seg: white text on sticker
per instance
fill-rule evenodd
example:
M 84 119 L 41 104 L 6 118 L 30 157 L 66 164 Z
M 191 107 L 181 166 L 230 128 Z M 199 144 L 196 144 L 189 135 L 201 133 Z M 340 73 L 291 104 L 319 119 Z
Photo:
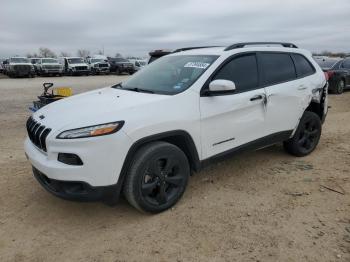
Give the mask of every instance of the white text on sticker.
M 189 62 L 185 64 L 184 67 L 198 68 L 205 69 L 210 65 L 209 63 L 197 62 Z

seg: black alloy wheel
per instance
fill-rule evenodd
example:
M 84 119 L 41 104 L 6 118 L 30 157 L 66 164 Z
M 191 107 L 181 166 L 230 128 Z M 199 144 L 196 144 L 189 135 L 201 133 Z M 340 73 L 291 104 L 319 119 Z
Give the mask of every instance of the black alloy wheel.
M 322 127 L 320 118 L 315 112 L 305 111 L 300 121 L 297 129 L 293 137 L 284 142 L 284 147 L 288 153 L 297 156 L 305 156 L 311 153 L 316 147 L 319 141 L 321 135 Z
M 338 84 L 337 82 L 336 93 L 338 94 L 342 94 L 344 90 L 345 86 L 345 84 L 344 80 L 339 80 Z
M 124 194 L 131 205 L 142 211 L 156 213 L 163 211 L 173 206 L 181 197 L 185 190 L 190 173 L 190 169 L 187 157 L 182 150 L 172 144 L 164 142 L 153 142 L 144 146 L 136 153 L 132 164 L 126 178 L 124 185 Z

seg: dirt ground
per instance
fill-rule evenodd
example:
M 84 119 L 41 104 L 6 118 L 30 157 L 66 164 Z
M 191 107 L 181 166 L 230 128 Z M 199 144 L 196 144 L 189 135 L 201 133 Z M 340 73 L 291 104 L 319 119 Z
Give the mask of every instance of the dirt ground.
M 26 134 L 25 122 L 30 114 L 27 108 L 31 102 L 41 91 L 43 82 L 54 82 L 58 86 L 71 86 L 78 93 L 115 83 L 126 77 L 114 76 L 91 76 L 85 77 L 41 78 L 29 79 L 0 79 L 0 261 L 217 261 L 350 261 L 350 91 L 340 96 L 333 95 L 329 96 L 331 108 L 325 124 L 319 146 L 311 155 L 303 158 L 292 157 L 284 152 L 282 146 L 278 145 L 258 151 L 245 153 L 214 165 L 193 176 L 182 199 L 173 209 L 158 215 L 148 215 L 138 212 L 123 200 L 113 208 L 100 203 L 76 203 L 59 199 L 46 192 L 33 178 L 30 165 L 24 156 L 23 143 Z M 322 186 L 339 191 L 335 192 Z

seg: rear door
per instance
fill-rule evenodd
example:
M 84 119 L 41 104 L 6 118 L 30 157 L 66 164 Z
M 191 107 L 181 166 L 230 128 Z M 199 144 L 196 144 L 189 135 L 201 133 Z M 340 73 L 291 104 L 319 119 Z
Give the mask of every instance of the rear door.
M 258 52 L 258 60 L 262 83 L 265 88 L 267 97 L 266 112 L 266 132 L 269 134 L 287 133 L 295 128 L 304 110 L 305 98 L 307 97 L 307 93 L 310 92 L 308 84 L 302 78 L 298 79 L 292 56 L 288 53 L 276 52 Z
M 344 60 L 341 66 L 341 67 L 346 73 L 345 72 L 346 76 L 345 74 L 346 80 L 346 85 L 349 86 L 350 84 L 350 59 L 348 58 Z
M 229 80 L 234 82 L 236 86 L 235 92 L 220 95 L 200 96 L 201 126 L 201 141 L 203 150 L 201 155 L 204 159 L 232 149 L 265 136 L 265 103 L 265 90 L 259 86 L 257 62 L 255 53 L 249 53 L 236 56 L 225 62 L 223 66 L 210 78 L 208 82 L 219 79 Z M 204 86 L 205 90 L 209 86 Z

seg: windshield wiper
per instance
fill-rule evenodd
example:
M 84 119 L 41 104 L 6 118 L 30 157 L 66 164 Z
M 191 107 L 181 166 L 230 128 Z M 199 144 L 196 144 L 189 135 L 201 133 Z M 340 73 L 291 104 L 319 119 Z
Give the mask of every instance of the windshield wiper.
M 122 88 L 122 84 L 120 83 L 113 85 L 112 88 L 117 88 L 121 89 Z
M 127 90 L 129 91 L 140 92 L 154 94 L 154 91 L 146 89 L 144 89 L 136 87 L 129 87 L 131 88 L 124 87 L 123 88 L 122 83 L 119 83 L 111 87 L 113 88 L 117 88 L 123 90 Z
M 128 90 L 136 92 L 140 92 L 149 93 L 153 94 L 154 92 L 150 90 L 139 88 L 135 87 L 131 88 L 124 88 L 126 87 L 120 89 L 127 90 Z

